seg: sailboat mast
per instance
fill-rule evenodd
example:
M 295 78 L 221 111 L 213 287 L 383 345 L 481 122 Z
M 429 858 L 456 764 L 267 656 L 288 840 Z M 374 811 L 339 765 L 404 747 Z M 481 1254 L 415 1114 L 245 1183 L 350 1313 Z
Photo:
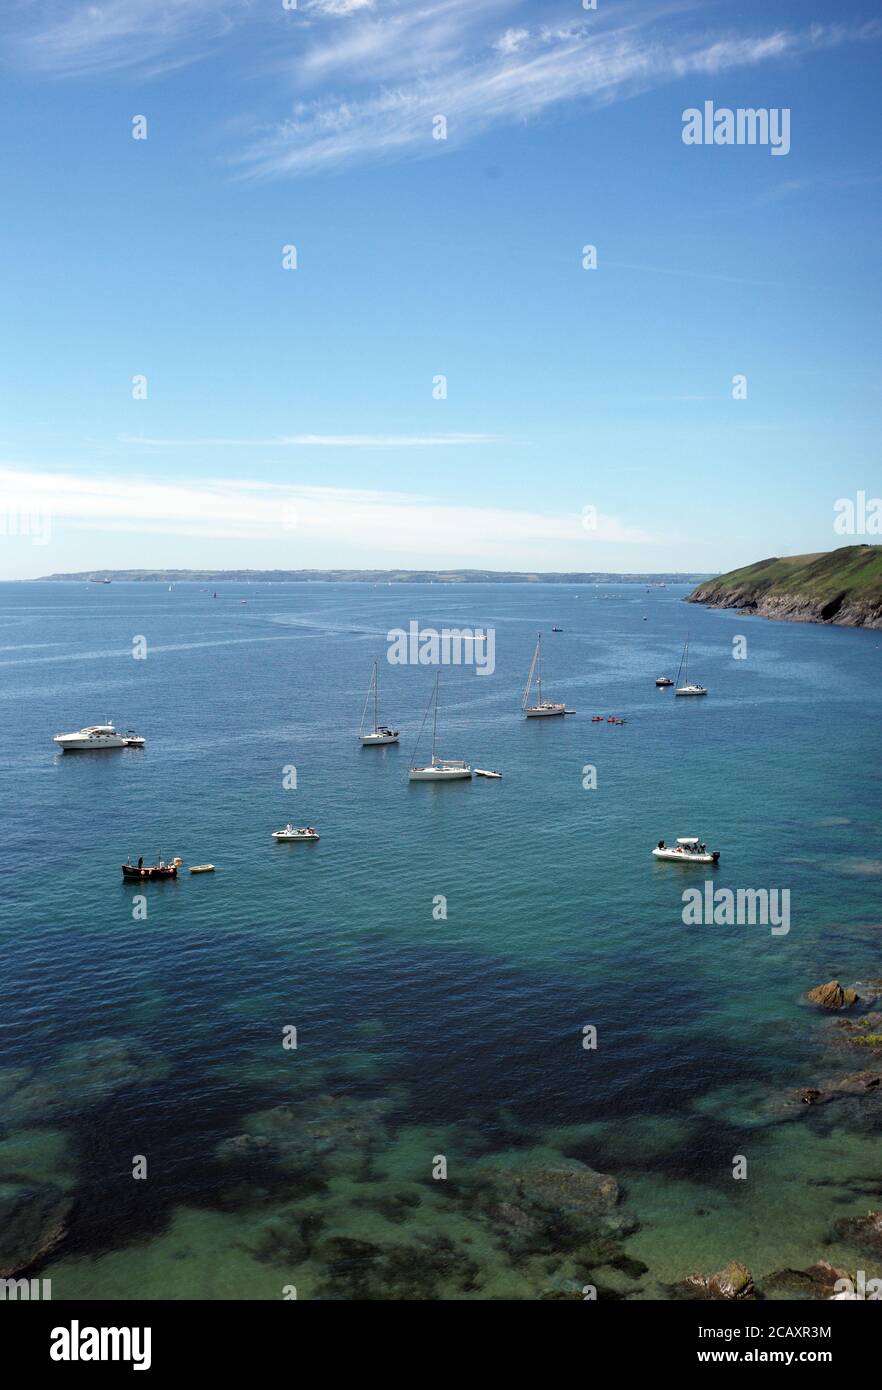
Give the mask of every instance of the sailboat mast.
M 378 664 L 375 659 L 373 666 L 374 707 L 374 734 L 378 729 Z
M 537 687 L 538 695 L 537 704 L 541 706 L 542 702 L 541 669 L 541 632 L 537 636 Z
M 525 710 L 527 708 L 531 693 L 533 680 L 539 652 L 538 642 L 534 652 L 523 697 L 522 706 Z
M 687 668 L 685 674 L 688 674 L 688 633 L 684 643 L 684 648 L 678 668 L 675 685 L 679 686 L 681 673 L 684 673 L 684 664 Z
M 436 759 L 436 743 L 437 721 L 440 673 L 439 671 L 436 676 L 435 696 L 433 718 L 432 755 L 432 765 L 434 766 Z

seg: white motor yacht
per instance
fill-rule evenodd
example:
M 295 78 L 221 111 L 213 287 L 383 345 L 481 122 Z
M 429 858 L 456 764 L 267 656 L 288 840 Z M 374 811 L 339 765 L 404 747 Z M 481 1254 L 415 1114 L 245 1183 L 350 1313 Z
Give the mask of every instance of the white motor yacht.
M 132 731 L 118 731 L 111 722 L 103 724 L 88 726 L 77 732 L 55 735 L 53 741 L 64 751 L 94 751 L 104 749 L 115 749 L 125 747 L 144 747 L 145 739 Z

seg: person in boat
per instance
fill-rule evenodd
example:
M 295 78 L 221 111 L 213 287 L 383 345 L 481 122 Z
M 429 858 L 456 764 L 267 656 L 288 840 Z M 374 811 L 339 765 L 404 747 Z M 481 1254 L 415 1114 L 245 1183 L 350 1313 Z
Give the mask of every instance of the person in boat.
M 665 849 L 666 847 L 665 840 L 661 839 L 658 844 L 658 849 Z
M 137 866 L 140 871 L 143 867 L 143 857 L 139 857 L 139 858 Z

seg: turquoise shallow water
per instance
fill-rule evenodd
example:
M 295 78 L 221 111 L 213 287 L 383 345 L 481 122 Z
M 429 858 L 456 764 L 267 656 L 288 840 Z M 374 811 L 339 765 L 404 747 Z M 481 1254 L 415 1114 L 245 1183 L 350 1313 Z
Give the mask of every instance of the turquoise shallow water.
M 835 976 L 846 982 L 879 975 L 882 816 L 878 795 L 882 634 L 766 622 L 682 605 L 683 588 L 303 585 L 180 586 L 0 585 L 3 827 L 0 1010 L 0 1190 L 64 1209 L 64 1232 L 38 1267 L 53 1278 L 53 1297 L 276 1297 L 291 1282 L 303 1297 L 542 1297 L 592 1280 L 618 1296 L 663 1297 L 671 1280 L 739 1258 L 758 1275 L 825 1257 L 850 1268 L 871 1258 L 844 1242 L 833 1223 L 878 1204 L 880 1125 L 875 1095 L 812 1109 L 788 1106 L 788 1090 L 873 1061 L 831 1046 L 836 1029 L 798 1002 L 804 989 Z M 414 787 L 405 776 L 435 672 L 380 664 L 383 714 L 403 729 L 399 747 L 361 750 L 355 737 L 373 657 L 384 655 L 386 631 L 416 620 L 428 627 L 494 626 L 496 673 L 444 669 L 439 752 L 505 771 L 504 781 Z M 707 876 L 651 860 L 653 843 L 694 832 L 722 851 L 716 886 L 790 889 L 791 929 L 682 925 L 682 888 Z M 590 1218 L 531 1191 L 580 1163 L 617 1179 L 621 1199 Z M 159 850 L 219 871 L 146 888 L 147 919 L 138 921 L 118 864 Z M 107 718 L 146 734 L 146 750 L 59 756 L 51 735 Z M 518 705 L 538 628 L 544 629 L 547 691 L 577 708 L 572 719 L 523 722 Z M 654 688 L 655 675 L 675 672 L 687 626 L 691 674 L 711 688 L 707 700 L 686 702 Z M 269 834 L 287 819 L 320 827 L 317 846 L 274 845 Z M 591 713 L 627 715 L 625 727 L 590 723 Z M 747 1181 L 731 1179 L 733 1155 L 747 1157 Z M 296 1052 L 280 1046 L 285 1025 L 299 1029 Z M 134 1154 L 147 1157 L 147 1180 L 132 1180 Z M 598 1028 L 597 1050 L 582 1048 L 583 1025 Z M 148 659 L 132 660 L 132 638 L 145 635 Z M 735 635 L 747 636 L 747 660 L 732 659 Z M 433 917 L 435 895 L 447 897 L 447 920 Z M 447 1158 L 447 1180 L 431 1177 L 437 1155 Z M 582 787 L 587 764 L 597 768 L 597 790 Z M 297 766 L 297 790 L 282 788 L 288 765 Z

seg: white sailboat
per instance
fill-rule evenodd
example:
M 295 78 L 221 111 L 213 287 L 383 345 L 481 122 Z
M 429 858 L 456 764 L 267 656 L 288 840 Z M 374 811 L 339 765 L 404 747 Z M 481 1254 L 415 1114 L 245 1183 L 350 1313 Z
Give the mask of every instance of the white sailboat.
M 441 782 L 466 779 L 472 779 L 472 768 L 462 759 L 441 759 L 436 754 L 438 704 L 439 694 L 440 672 L 437 673 L 431 705 L 433 710 L 432 751 L 430 764 L 422 766 L 412 766 L 409 771 L 409 781 L 432 781 Z
M 706 688 L 699 684 L 688 681 L 688 649 L 689 639 L 687 634 L 684 645 L 684 649 L 677 675 L 677 682 L 679 682 L 682 670 L 684 683 L 681 687 L 678 683 L 675 693 L 676 696 L 706 696 L 708 692 Z
M 567 713 L 566 704 L 543 701 L 542 696 L 541 651 L 541 632 L 538 637 L 522 702 L 523 712 L 526 718 L 550 717 L 563 715 Z M 537 680 L 537 702 L 533 706 L 528 703 L 530 699 L 534 674 Z
M 359 733 L 359 737 L 363 746 L 375 746 L 396 743 L 399 739 L 399 731 L 379 723 L 378 684 L 378 664 L 376 659 L 373 664 L 372 676 L 363 710 Z M 365 718 L 372 695 L 373 697 L 373 728 L 368 732 L 364 732 Z

